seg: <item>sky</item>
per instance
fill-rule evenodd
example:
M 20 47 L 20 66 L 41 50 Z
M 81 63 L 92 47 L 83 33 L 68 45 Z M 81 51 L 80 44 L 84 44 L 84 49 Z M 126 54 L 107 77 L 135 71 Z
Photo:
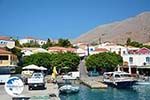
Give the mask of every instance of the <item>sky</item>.
M 120 21 L 125 19 L 131 17 L 135 16 L 141 13 L 146 11 L 150 11 L 150 0 L 0 0 L 0 36 L 11 36 L 19 38 L 29 37 L 28 36 L 37 38 L 42 39 L 53 38 L 51 39 L 66 38 L 72 39 L 76 38 L 82 34 L 83 34 L 96 27 L 97 26 L 117 21 Z

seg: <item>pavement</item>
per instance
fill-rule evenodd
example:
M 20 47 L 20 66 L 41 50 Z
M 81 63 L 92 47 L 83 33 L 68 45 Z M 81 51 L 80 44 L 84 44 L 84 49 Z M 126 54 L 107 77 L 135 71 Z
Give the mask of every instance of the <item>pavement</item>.
M 60 100 L 59 95 L 58 87 L 57 84 L 49 83 L 47 83 L 46 86 L 47 88 L 43 90 L 33 90 L 29 91 L 28 88 L 28 87 L 29 86 L 25 85 L 23 93 L 19 96 L 22 97 L 30 97 L 30 99 L 28 100 Z M 12 100 L 12 97 L 7 94 L 4 88 L 4 85 L 0 85 L 0 100 Z
M 83 79 L 95 80 L 100 81 L 102 82 L 103 80 L 103 76 L 89 77 L 87 74 L 88 72 L 85 65 L 85 61 L 83 59 L 81 62 L 80 60 L 79 68 L 80 74 L 80 78 Z
M 78 67 L 79 67 L 80 74 L 80 78 L 88 78 L 87 72 L 88 73 L 85 65 L 85 61 L 83 60 L 81 61 L 80 62 L 80 63 Z

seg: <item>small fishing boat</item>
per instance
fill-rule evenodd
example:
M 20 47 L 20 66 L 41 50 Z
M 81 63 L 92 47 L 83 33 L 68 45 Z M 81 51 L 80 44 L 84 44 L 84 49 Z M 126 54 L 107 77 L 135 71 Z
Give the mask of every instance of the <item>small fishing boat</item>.
M 113 72 L 105 72 L 103 75 L 103 79 L 104 83 L 105 83 L 114 87 L 120 88 L 124 88 L 131 87 L 137 82 L 137 79 L 131 76 L 131 74 L 124 72 L 120 71 L 117 71 Z
M 59 88 L 59 93 L 61 94 L 65 94 L 78 93 L 79 91 L 79 87 L 78 86 L 74 86 L 70 85 L 66 84 L 68 85 L 65 85 Z

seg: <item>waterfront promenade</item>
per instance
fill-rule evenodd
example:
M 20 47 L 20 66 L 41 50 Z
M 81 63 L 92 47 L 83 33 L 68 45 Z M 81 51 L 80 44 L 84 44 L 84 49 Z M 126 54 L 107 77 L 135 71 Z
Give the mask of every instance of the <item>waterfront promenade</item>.
M 80 79 L 82 83 L 93 89 L 104 89 L 108 87 L 106 84 L 104 84 L 101 82 L 97 80 L 92 80 L 88 78 L 82 78 Z
M 84 63 L 84 59 L 83 61 L 81 61 L 79 65 L 80 77 L 81 82 L 86 85 L 90 87 L 90 88 L 97 89 L 103 89 L 108 87 L 106 84 L 102 83 L 102 77 L 90 77 L 87 75 L 87 71 Z

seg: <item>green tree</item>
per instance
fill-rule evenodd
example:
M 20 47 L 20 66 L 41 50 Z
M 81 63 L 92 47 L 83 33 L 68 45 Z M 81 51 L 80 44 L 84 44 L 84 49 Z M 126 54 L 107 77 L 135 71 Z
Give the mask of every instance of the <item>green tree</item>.
M 38 66 L 43 66 L 49 68 L 51 67 L 51 55 L 48 53 L 37 53 L 35 54 L 34 54 L 30 56 L 24 57 L 23 60 L 23 66 L 28 66 L 26 65 L 34 64 Z
M 130 44 L 130 46 L 138 47 L 142 48 L 140 47 L 143 47 L 143 44 L 136 41 L 132 41 Z
M 119 55 L 115 53 L 107 52 L 108 53 L 104 52 L 106 53 L 101 53 L 92 55 L 90 56 L 86 59 L 86 63 L 85 63 L 88 70 L 91 69 L 96 69 L 94 68 L 99 69 L 104 69 L 108 71 L 110 71 L 114 69 L 116 67 L 118 66 L 116 65 L 121 65 L 123 62 L 122 57 Z
M 129 46 L 131 42 L 131 38 L 128 38 L 126 42 L 126 45 Z
M 58 53 L 54 54 L 44 53 L 37 53 L 30 56 L 24 57 L 23 60 L 23 66 L 28 66 L 26 65 L 34 64 L 40 66 L 42 66 L 52 69 L 52 67 L 56 66 L 57 68 L 58 69 L 62 71 L 63 71 L 63 69 L 67 67 L 68 69 L 68 71 L 73 71 L 77 70 L 80 59 L 78 55 L 77 57 L 77 55 L 73 53 L 68 52 L 66 53 Z
M 56 45 L 63 47 L 72 47 L 72 46 L 71 42 L 67 39 L 62 39 L 61 37 L 58 41 L 58 44 Z
M 76 71 L 77 70 L 80 59 L 78 55 L 77 57 L 77 55 L 73 53 L 68 52 L 66 53 L 61 53 L 53 54 L 52 57 L 53 61 L 52 59 L 52 65 L 57 67 L 58 68 L 62 71 L 64 72 L 67 67 L 67 71 Z
M 49 47 L 53 46 L 53 44 L 49 38 L 48 39 L 46 43 L 47 44 L 43 44 L 42 47 L 42 48 L 47 49 Z

